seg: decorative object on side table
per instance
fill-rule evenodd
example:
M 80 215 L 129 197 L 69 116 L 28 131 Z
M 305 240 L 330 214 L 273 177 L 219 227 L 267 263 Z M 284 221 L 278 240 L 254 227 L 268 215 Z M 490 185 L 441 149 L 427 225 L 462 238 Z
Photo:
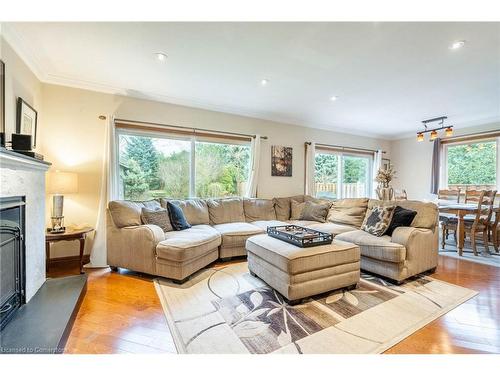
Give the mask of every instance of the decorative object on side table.
M 47 174 L 47 194 L 54 194 L 51 215 L 52 227 L 50 230 L 51 233 L 62 233 L 65 231 L 63 210 L 64 200 L 63 194 L 72 194 L 78 192 L 78 177 L 76 173 L 55 171 Z
M 46 244 L 46 271 L 48 272 L 49 268 L 50 254 L 50 247 L 51 243 L 62 241 L 72 241 L 79 240 L 79 264 L 80 274 L 83 274 L 83 256 L 85 244 L 85 240 L 88 233 L 89 233 L 95 230 L 90 227 L 84 227 L 82 228 L 68 229 L 67 231 L 56 233 L 50 231 L 50 227 L 47 231 L 45 240 Z
M 16 132 L 19 134 L 31 135 L 32 139 L 32 143 L 31 150 L 36 148 L 37 117 L 37 111 L 25 101 L 19 97 L 17 103 L 16 129 Z
M 390 185 L 391 181 L 394 179 L 396 172 L 390 165 L 386 169 L 382 168 L 378 170 L 375 180 L 378 184 L 376 191 L 377 195 L 380 200 L 392 200 L 394 193 L 393 189 Z
M 292 156 L 293 149 L 292 147 L 278 146 L 273 145 L 271 148 L 271 176 L 277 176 L 292 177 Z

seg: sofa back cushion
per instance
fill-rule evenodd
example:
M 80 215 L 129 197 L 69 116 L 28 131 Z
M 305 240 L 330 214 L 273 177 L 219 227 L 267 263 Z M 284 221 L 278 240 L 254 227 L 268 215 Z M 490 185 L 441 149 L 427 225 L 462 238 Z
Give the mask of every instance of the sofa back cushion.
M 143 207 L 151 209 L 157 209 L 162 207 L 159 202 L 155 200 L 141 202 L 137 201 L 117 200 L 109 202 L 108 207 L 112 218 L 115 225 L 119 228 L 130 226 L 142 225 L 141 216 L 141 211 Z
M 406 209 L 416 211 L 417 213 L 411 224 L 412 227 L 431 229 L 433 230 L 436 226 L 438 222 L 438 210 L 437 205 L 431 202 L 426 202 L 410 200 L 390 201 L 382 201 L 373 199 L 369 199 L 368 206 L 367 215 L 370 213 L 372 208 L 378 206 L 392 206 L 396 205 Z
M 348 225 L 360 228 L 363 222 L 368 206 L 369 198 L 348 198 L 334 201 L 330 209 L 328 214 L 327 221 L 339 224 Z
M 245 198 L 243 201 L 244 212 L 245 216 L 247 222 L 259 221 L 276 220 L 275 204 L 273 200 L 269 199 L 249 199 Z
M 302 203 L 308 201 L 319 202 L 320 200 L 308 195 L 296 195 L 296 196 L 273 198 L 274 204 L 275 202 L 276 219 L 281 221 L 292 220 L 291 213 L 291 199 L 298 203 Z
M 160 200 L 162 207 L 167 208 L 167 201 L 171 202 L 177 206 L 181 208 L 188 223 L 194 225 L 206 224 L 207 225 L 210 223 L 208 206 L 206 201 L 199 199 L 173 200 L 164 198 L 161 198 Z
M 209 214 L 210 224 L 215 225 L 219 224 L 223 224 L 233 222 L 245 222 L 245 217 L 243 204 L 243 200 L 240 198 L 223 198 L 221 199 L 209 199 L 205 202 L 207 202 Z

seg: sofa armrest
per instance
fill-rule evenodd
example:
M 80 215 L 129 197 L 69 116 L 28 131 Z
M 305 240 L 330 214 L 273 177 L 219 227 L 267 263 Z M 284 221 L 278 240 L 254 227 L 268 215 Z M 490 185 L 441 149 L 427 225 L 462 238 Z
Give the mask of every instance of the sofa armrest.
M 106 240 L 107 244 L 107 259 L 110 266 L 121 267 L 140 272 L 154 274 L 156 266 L 156 247 L 158 243 L 165 239 L 165 234 L 159 226 L 149 224 L 147 225 L 130 226 L 121 228 L 115 226 L 108 211 Z
M 406 266 L 408 269 L 408 277 L 412 276 L 417 274 L 434 268 L 437 266 L 438 258 L 438 233 L 437 226 L 434 230 L 430 229 L 410 227 L 397 227 L 392 234 L 391 242 L 397 243 L 406 247 Z
M 411 227 L 398 227 L 392 232 L 391 242 L 400 244 L 406 247 L 407 243 L 409 243 L 412 239 L 414 237 L 420 234 L 430 230 L 426 229 Z
M 159 226 L 151 224 L 147 224 L 143 225 L 135 226 L 130 226 L 122 228 L 121 229 L 125 235 L 129 237 L 133 240 L 137 239 L 151 242 L 156 247 L 157 244 L 165 239 L 165 234 Z

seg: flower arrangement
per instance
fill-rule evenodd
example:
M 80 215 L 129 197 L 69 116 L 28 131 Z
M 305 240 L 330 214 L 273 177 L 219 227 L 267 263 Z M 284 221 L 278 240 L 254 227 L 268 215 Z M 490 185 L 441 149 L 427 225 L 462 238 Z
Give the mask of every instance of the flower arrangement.
M 396 172 L 390 165 L 388 168 L 384 169 L 385 168 L 380 168 L 377 173 L 375 180 L 379 185 L 380 186 L 384 188 L 389 188 L 390 183 L 395 177 Z

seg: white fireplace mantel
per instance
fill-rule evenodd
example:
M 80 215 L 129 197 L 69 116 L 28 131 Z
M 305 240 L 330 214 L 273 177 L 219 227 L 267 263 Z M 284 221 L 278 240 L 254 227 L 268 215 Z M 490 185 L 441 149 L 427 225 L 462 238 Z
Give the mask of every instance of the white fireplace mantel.
M 28 302 L 31 298 L 43 284 L 46 278 L 45 269 L 45 173 L 49 168 L 51 164 L 44 161 L 37 160 L 33 158 L 4 149 L 0 149 L 0 197 L 21 196 L 25 196 L 26 201 L 25 216 L 26 236 L 25 240 L 26 254 L 26 302 Z

